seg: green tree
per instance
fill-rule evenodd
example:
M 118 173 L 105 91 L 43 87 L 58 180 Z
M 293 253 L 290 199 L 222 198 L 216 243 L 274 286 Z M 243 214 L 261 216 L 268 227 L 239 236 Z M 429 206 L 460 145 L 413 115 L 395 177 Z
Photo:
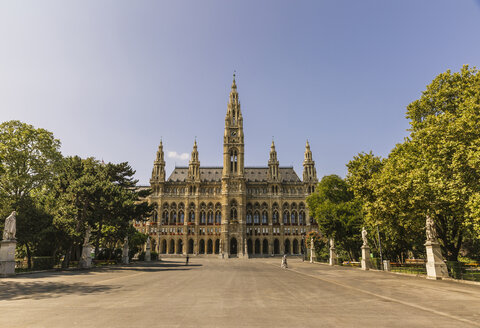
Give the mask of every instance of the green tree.
M 343 179 L 336 175 L 330 175 L 322 178 L 317 186 L 316 191 L 307 198 L 307 203 L 314 216 L 317 221 L 322 234 L 330 238 L 335 238 L 336 244 L 343 249 L 351 260 L 358 258 L 361 244 L 361 239 L 360 235 L 362 223 L 362 210 L 360 201 L 354 199 L 354 194 L 348 189 L 348 185 Z
M 95 247 L 95 254 L 98 255 L 100 248 L 104 249 L 104 253 L 110 258 L 128 233 L 133 219 L 142 220 L 151 215 L 153 207 L 140 198 L 149 194 L 149 190 L 137 191 L 135 187 L 137 181 L 133 179 L 134 171 L 128 163 L 112 164 L 103 164 L 92 158 L 82 159 L 76 156 L 64 158 L 62 169 L 56 179 L 52 191 L 50 208 L 54 214 L 54 225 L 57 230 L 57 242 L 59 252 L 65 255 L 64 266 L 68 266 L 71 259 L 78 259 L 86 228 L 91 226 L 92 230 L 91 240 Z
M 17 210 L 17 239 L 19 247 L 25 247 L 28 258 L 28 262 L 30 267 L 32 253 L 38 245 L 42 230 L 48 228 L 51 222 L 51 217 L 42 208 L 36 198 L 51 183 L 62 157 L 59 151 L 60 143 L 49 131 L 26 124 L 19 121 L 9 121 L 0 124 L 0 200 L 2 204 L 2 217 L 13 210 Z
M 448 71 L 437 76 L 427 87 L 420 98 L 407 106 L 407 116 L 410 120 L 411 134 L 403 143 L 396 146 L 382 165 L 380 170 L 375 169 L 371 175 L 363 173 L 369 171 L 367 158 L 356 158 L 349 165 L 349 180 L 352 184 L 355 194 L 365 202 L 366 222 L 379 224 L 384 233 L 389 250 L 394 253 L 409 251 L 418 252 L 423 248 L 425 219 L 427 215 L 432 217 L 436 223 L 439 240 L 447 260 L 457 260 L 467 229 L 478 227 L 478 213 L 474 211 L 479 208 L 480 168 L 480 72 L 465 65 L 460 72 L 454 73 Z

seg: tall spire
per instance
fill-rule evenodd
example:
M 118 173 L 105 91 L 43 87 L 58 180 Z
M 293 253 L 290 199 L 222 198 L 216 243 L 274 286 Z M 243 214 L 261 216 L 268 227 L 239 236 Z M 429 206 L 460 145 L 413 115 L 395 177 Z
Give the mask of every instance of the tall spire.
M 236 79 L 236 75 L 234 72 L 233 76 L 233 80 L 228 102 L 225 120 L 224 141 L 224 156 L 223 176 L 225 177 L 229 176 L 244 177 L 244 144 L 243 123 L 243 119 L 241 111 L 241 107 L 237 90 Z
M 270 157 L 268 162 L 269 170 L 269 175 L 268 173 L 269 180 L 274 180 L 274 181 L 278 180 L 279 176 L 279 163 L 277 159 L 277 153 L 275 147 L 274 141 L 272 140 L 271 148 L 270 153 Z
M 304 167 L 303 174 L 303 181 L 306 182 L 311 182 L 315 183 L 318 181 L 316 173 L 315 164 L 314 160 L 313 162 L 312 154 L 308 140 L 306 142 L 304 158 L 303 167 Z
M 200 170 L 199 172 L 200 167 L 199 154 L 198 156 L 197 143 L 195 138 L 193 149 L 191 153 L 191 158 L 189 164 L 189 166 L 188 177 L 194 180 L 200 180 Z
M 164 156 L 163 145 L 162 141 L 160 141 L 154 162 L 151 179 L 150 182 L 153 188 L 159 190 L 154 185 L 158 183 L 166 181 L 165 180 L 165 165 Z
M 231 88 L 233 90 L 231 91 L 236 90 L 237 86 L 236 88 L 236 83 L 235 79 L 236 75 L 236 71 L 234 71 L 233 76 L 233 80 Z

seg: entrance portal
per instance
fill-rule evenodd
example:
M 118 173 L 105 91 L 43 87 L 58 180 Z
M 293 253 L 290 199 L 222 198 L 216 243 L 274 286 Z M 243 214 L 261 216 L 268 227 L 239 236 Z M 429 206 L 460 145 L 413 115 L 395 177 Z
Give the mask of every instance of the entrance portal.
M 237 242 L 236 238 L 232 238 L 230 244 L 230 254 L 233 255 L 237 255 Z
M 276 239 L 274 241 L 274 254 L 280 254 L 280 248 L 279 241 L 280 240 Z
M 194 243 L 193 239 L 190 239 L 188 243 L 188 252 L 189 254 L 193 254 L 194 250 Z

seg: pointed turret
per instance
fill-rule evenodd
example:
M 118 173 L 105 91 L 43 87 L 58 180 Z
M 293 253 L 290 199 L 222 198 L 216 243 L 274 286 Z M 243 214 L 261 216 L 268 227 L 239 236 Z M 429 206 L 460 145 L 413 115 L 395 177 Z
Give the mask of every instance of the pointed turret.
M 268 177 L 270 181 L 278 181 L 279 179 L 279 172 L 278 167 L 279 169 L 279 163 L 277 159 L 277 153 L 275 147 L 274 141 L 272 140 L 271 148 L 270 153 L 270 157 L 268 162 L 269 172 Z
M 156 155 L 156 158 L 154 162 L 153 170 L 152 171 L 151 184 L 155 182 L 164 182 L 165 180 L 165 164 L 164 157 L 163 144 L 161 139 Z
M 200 164 L 198 152 L 197 148 L 197 144 L 196 140 L 195 140 L 193 148 L 191 155 L 191 160 L 190 158 L 189 166 L 188 177 L 193 180 L 199 181 L 200 179 Z
M 318 182 L 317 176 L 316 174 L 315 163 L 312 158 L 312 154 L 308 140 L 307 140 L 306 144 L 304 160 L 303 165 L 304 168 L 303 173 L 303 182 L 315 183 Z

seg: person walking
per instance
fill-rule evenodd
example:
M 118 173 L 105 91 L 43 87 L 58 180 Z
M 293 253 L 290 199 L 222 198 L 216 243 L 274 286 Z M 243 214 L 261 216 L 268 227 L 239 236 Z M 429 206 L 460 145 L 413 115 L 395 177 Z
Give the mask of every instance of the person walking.
M 189 260 L 189 256 L 188 253 L 186 257 L 186 261 L 185 265 L 188 266 Z
M 287 256 L 285 253 L 282 258 L 281 268 L 285 269 L 288 268 L 287 261 Z

